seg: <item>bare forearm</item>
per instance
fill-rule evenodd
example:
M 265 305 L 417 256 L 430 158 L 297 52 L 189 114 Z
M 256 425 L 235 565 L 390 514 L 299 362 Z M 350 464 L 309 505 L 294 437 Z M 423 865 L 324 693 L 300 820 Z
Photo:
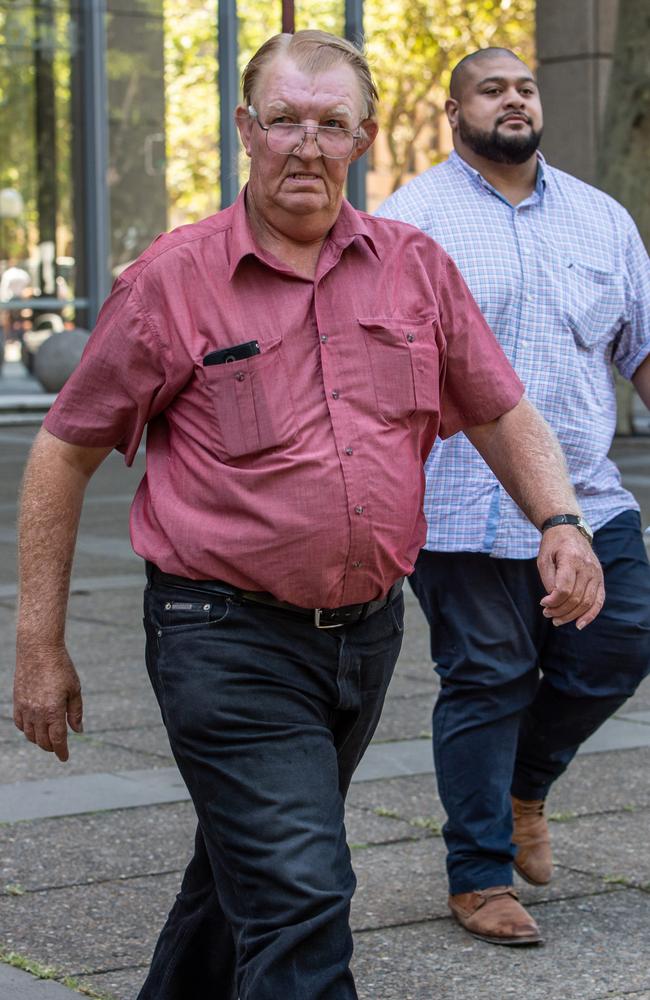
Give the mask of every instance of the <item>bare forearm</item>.
M 24 478 L 19 528 L 20 593 L 19 602 L 16 668 L 14 680 L 14 722 L 29 740 L 64 761 L 68 759 L 67 725 L 77 732 L 81 732 L 83 710 L 79 679 L 64 644 L 65 617 L 74 549 L 83 497 L 88 480 L 110 449 L 77 447 L 66 443 L 41 430 L 34 445 Z
M 49 645 L 63 642 L 65 615 L 74 550 L 83 498 L 88 481 L 98 462 L 106 453 L 106 449 L 91 449 L 89 459 L 79 461 L 80 455 L 85 455 L 85 450 L 75 449 L 42 430 L 35 443 L 24 477 L 19 522 L 19 554 L 20 588 L 18 623 L 19 639 L 37 635 Z
M 467 436 L 480 453 L 512 498 L 536 527 L 540 528 L 546 519 L 558 513 L 580 513 L 580 508 L 571 483 L 563 454 L 556 436 L 538 412 L 527 400 L 523 399 L 516 407 L 495 421 L 466 431 Z

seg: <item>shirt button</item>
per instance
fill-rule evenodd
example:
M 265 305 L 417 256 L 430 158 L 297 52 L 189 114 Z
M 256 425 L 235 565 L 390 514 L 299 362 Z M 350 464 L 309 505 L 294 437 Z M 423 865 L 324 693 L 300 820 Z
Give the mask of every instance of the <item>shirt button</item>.
M 235 376 L 236 380 L 240 381 L 241 382 L 246 379 L 245 378 L 245 373 L 242 372 L 238 372 Z
M 332 398 L 336 400 L 339 399 L 339 395 L 340 395 L 338 390 L 333 390 L 331 394 Z
M 360 505 L 356 505 L 358 506 L 355 506 L 355 512 L 358 516 L 359 515 L 363 514 L 364 510 L 364 506 Z
M 323 335 L 320 337 L 321 343 L 325 344 L 328 340 L 328 335 Z
M 526 247 L 522 249 L 522 253 L 527 256 L 531 254 L 531 249 Z
M 353 568 L 359 568 L 363 565 L 361 561 L 353 561 L 351 565 L 352 565 Z
M 406 336 L 407 341 L 410 343 L 414 342 L 416 338 L 415 339 L 415 335 L 412 332 L 408 332 Z
M 348 446 L 348 447 L 345 448 L 345 454 L 350 456 L 353 455 L 353 448 Z

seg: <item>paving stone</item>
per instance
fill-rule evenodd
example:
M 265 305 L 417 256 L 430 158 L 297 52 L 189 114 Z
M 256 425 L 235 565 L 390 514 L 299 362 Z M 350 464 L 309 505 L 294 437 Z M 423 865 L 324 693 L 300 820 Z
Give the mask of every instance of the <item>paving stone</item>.
M 183 871 L 191 856 L 197 817 L 190 802 L 135 808 L 102 813 L 26 822 L 0 827 L 0 886 L 17 885 L 30 891 L 172 871 Z M 31 896 L 36 906 L 40 897 Z
M 530 908 L 545 933 L 546 947 L 524 948 L 498 948 L 472 939 L 448 918 L 408 926 L 355 934 L 354 968 L 361 1000 L 484 1000 L 488 998 L 523 1000 L 603 1000 L 618 995 L 642 1000 L 650 988 L 650 971 L 646 962 L 638 959 L 646 953 L 648 922 L 650 918 L 650 896 L 632 890 L 576 900 L 562 900 Z
M 20 735 L 11 718 L 0 718 L 0 743 L 7 742 L 12 742 Z
M 647 849 L 650 826 L 650 807 L 631 812 L 623 811 L 603 815 L 583 817 L 567 822 L 553 824 L 553 841 L 554 853 L 559 862 L 576 870 L 614 879 L 619 879 L 650 890 L 650 855 Z
M 398 817 L 409 822 L 419 819 L 442 824 L 445 819 L 445 813 L 438 796 L 433 774 L 399 777 L 378 781 L 372 781 L 353 784 L 348 795 L 348 803 L 353 806 L 395 814 Z
M 121 631 L 128 630 L 143 643 L 144 637 L 142 626 L 142 613 L 144 578 L 143 573 L 142 586 L 135 586 L 129 589 L 98 591 L 91 592 L 82 588 L 71 593 L 69 604 L 68 628 L 70 633 L 76 633 L 79 623 L 83 624 L 90 619 L 94 621 L 98 620 Z
M 95 731 L 94 739 L 103 744 L 120 746 L 134 751 L 154 754 L 165 761 L 165 766 L 171 766 L 174 762 L 165 729 L 161 721 L 155 725 L 143 726 L 132 729 L 123 729 Z
M 144 965 L 149 962 L 158 933 L 172 904 L 180 883 L 179 873 L 174 873 L 84 886 L 49 890 L 42 893 L 0 897 L 0 947 L 26 955 L 34 960 L 63 969 L 75 978 L 84 973 L 98 973 L 125 966 Z
M 414 826 L 404 821 L 347 805 L 346 807 L 345 822 L 348 843 L 354 847 L 366 846 L 372 844 L 398 842 L 409 840 L 415 840 L 430 835 L 430 831 L 423 827 Z
M 568 816 L 622 810 L 634 807 L 650 806 L 650 784 L 647 779 L 650 768 L 650 748 L 579 756 L 553 788 L 549 797 L 548 810 L 550 815 Z M 390 814 L 408 822 L 419 821 L 443 825 L 446 815 L 439 798 L 434 774 L 423 774 L 406 777 L 396 777 L 384 780 L 353 783 L 348 796 L 348 803 L 357 807 Z M 564 825 L 559 822 L 552 822 L 551 828 L 554 839 Z
M 421 841 L 401 843 L 397 846 L 372 846 L 352 851 L 352 861 L 359 882 L 352 906 L 352 921 L 354 929 L 362 929 L 427 920 L 446 915 L 448 890 L 445 867 L 445 848 L 441 837 L 431 837 Z M 527 906 L 547 900 L 620 890 L 620 886 L 592 876 L 559 868 L 550 886 L 538 887 L 519 884 L 521 901 Z
M 619 709 L 619 714 L 627 715 L 629 712 L 642 711 L 646 711 L 650 710 L 650 678 L 646 678 L 637 690 L 634 696 L 628 700 L 623 708 Z
M 79 984 L 98 992 L 109 1000 L 134 1000 L 146 977 L 149 965 L 147 964 L 90 976 L 83 975 L 78 978 Z
M 88 883 L 174 870 L 182 871 L 191 856 L 196 820 L 191 802 L 117 810 L 103 813 L 25 822 L 0 827 L 0 894 L 8 884 L 32 891 L 81 883 Z M 352 808 L 346 812 L 346 827 L 350 843 L 388 843 L 421 837 L 428 832 L 403 822 Z
M 55 981 L 37 978 L 33 975 L 11 966 L 0 964 L 0 996 L 9 1000 L 74 1000 L 79 994 Z
M 650 805 L 650 783 L 647 778 L 650 771 L 650 747 L 587 755 L 580 755 L 572 763 L 567 771 L 554 785 L 549 796 L 548 809 L 550 813 L 586 814 L 624 809 L 630 806 Z
M 417 694 L 411 697 L 389 700 L 385 704 L 380 721 L 373 738 L 375 742 L 390 740 L 416 739 L 431 736 L 431 724 L 432 696 Z
M 47 753 L 28 741 L 17 729 L 15 740 L 0 743 L 0 783 L 13 783 L 25 781 L 67 777 L 76 774 L 162 767 L 167 763 L 158 756 L 112 746 L 107 746 L 93 740 L 89 733 L 83 736 L 69 733 L 70 759 L 64 764 L 57 760 L 53 754 Z

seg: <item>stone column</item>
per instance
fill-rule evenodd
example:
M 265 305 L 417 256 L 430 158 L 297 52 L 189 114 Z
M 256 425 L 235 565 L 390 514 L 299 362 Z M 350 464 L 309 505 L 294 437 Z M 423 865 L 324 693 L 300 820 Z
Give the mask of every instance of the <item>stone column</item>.
M 597 146 L 605 106 L 615 37 L 618 0 L 537 0 L 537 37 L 538 76 L 545 113 L 545 130 L 541 148 L 550 163 L 590 183 L 595 183 Z

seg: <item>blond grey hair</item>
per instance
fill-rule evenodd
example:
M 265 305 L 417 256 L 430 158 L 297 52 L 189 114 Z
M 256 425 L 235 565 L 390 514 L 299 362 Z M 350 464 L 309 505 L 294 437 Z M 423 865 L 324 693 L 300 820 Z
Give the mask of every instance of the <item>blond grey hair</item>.
M 364 119 L 375 118 L 378 95 L 365 55 L 353 43 L 345 39 L 320 30 L 302 30 L 294 34 L 282 33 L 271 37 L 257 51 L 247 65 L 242 75 L 243 100 L 246 105 L 254 104 L 255 87 L 262 69 L 280 54 L 287 54 L 302 71 L 313 73 L 326 70 L 338 63 L 346 63 L 351 66 L 357 76 L 365 109 L 362 115 Z

